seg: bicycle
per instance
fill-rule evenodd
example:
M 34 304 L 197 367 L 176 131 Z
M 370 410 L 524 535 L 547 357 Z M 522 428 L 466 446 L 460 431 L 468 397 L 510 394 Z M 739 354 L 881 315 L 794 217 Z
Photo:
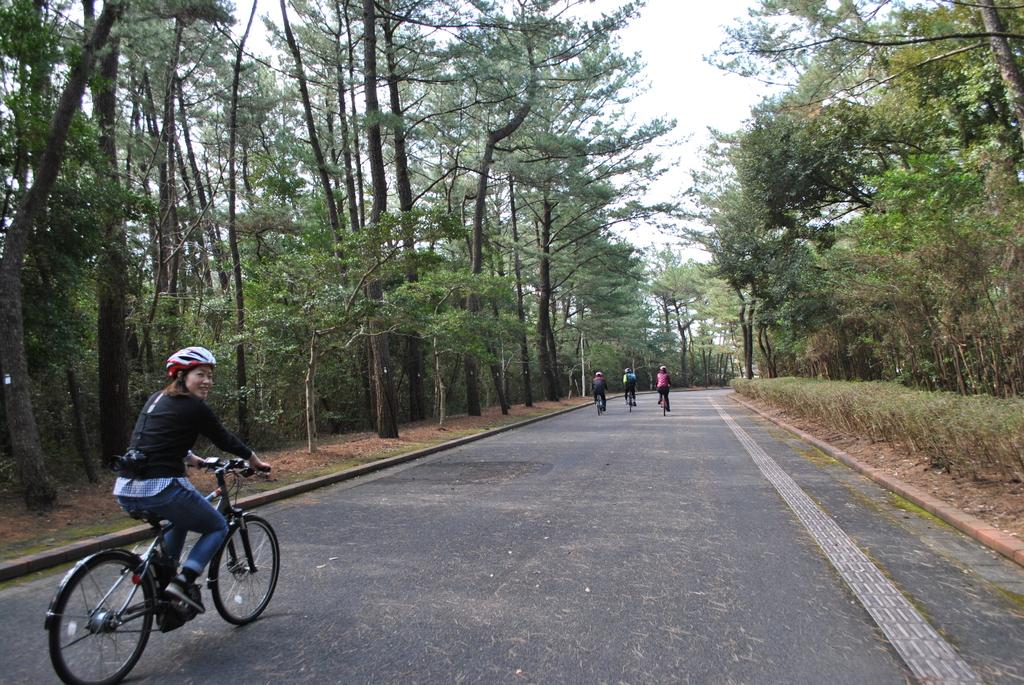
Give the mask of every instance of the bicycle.
M 167 557 L 163 538 L 172 526 L 151 512 L 139 511 L 131 516 L 148 522 L 156 531 L 155 538 L 140 555 L 124 549 L 105 549 L 78 562 L 63 579 L 47 611 L 44 626 L 48 633 L 50 659 L 61 681 L 74 685 L 111 685 L 125 678 L 142 656 L 155 622 L 162 632 L 173 630 L 197 615 L 194 610 L 164 594 L 164 589 L 177 572 L 175 561 Z M 217 508 L 228 521 L 228 535 L 210 561 L 207 581 L 216 609 L 224 620 L 242 626 L 257 619 L 269 605 L 277 583 L 280 567 L 280 551 L 275 531 L 265 519 L 245 511 L 231 501 L 243 479 L 257 473 L 244 459 L 207 458 L 202 467 L 214 472 L 218 487 L 206 496 L 210 502 L 219 497 Z M 227 480 L 229 474 L 233 477 L 230 487 Z
M 595 395 L 595 403 L 597 406 L 598 416 L 602 415 L 606 410 L 605 404 L 600 395 Z
M 637 406 L 636 403 L 636 399 L 635 390 L 631 391 L 627 390 L 624 394 L 626 405 L 628 409 L 629 413 L 631 413 L 633 407 Z
M 670 411 L 669 406 L 669 393 L 665 392 L 662 397 L 659 401 L 662 407 L 663 415 L 664 416 Z

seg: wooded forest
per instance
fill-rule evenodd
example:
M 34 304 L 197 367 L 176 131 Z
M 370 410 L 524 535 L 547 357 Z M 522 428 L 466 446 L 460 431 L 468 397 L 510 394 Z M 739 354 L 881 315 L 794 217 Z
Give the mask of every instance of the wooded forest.
M 259 448 L 302 442 L 312 452 L 324 436 L 360 429 L 395 438 L 405 423 L 588 393 L 592 371 L 603 368 L 615 388 L 623 366 L 636 367 L 644 389 L 660 363 L 670 366 L 676 386 L 727 384 L 732 377 L 798 375 L 847 380 L 890 380 L 930 390 L 1009 397 L 1024 393 L 1021 305 L 1024 298 L 1024 81 L 1020 69 L 1024 13 L 1010 3 L 763 0 L 728 28 L 729 40 L 709 59 L 721 68 L 777 85 L 738 131 L 719 131 L 675 204 L 647 203 L 646 191 L 667 169 L 674 121 L 628 113 L 645 80 L 643 62 L 621 50 L 619 35 L 645 8 L 630 1 L 602 15 L 584 0 L 240 0 L 238 9 L 223 0 L 5 0 L 0 6 L 0 163 L 4 182 L 0 221 L 0 373 L 3 379 L 0 481 L 18 488 L 31 508 L 54 504 L 57 480 L 90 478 L 123 450 L 143 399 L 162 384 L 166 355 L 187 344 L 209 347 L 218 357 L 214 410 L 243 438 Z M 639 227 L 660 228 L 677 237 L 679 249 L 638 249 L 624 235 Z M 683 259 L 684 244 L 704 247 L 708 262 Z M 253 49 L 257 33 L 270 49 Z

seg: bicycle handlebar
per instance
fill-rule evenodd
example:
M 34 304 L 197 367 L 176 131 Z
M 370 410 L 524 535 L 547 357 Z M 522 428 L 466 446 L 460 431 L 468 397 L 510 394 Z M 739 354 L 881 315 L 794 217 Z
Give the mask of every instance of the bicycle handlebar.
M 221 471 L 225 473 L 234 472 L 244 477 L 250 477 L 258 473 L 265 473 L 270 471 L 269 467 L 262 468 L 254 467 L 246 460 L 238 457 L 225 459 L 215 457 L 203 458 L 199 467 L 205 469 L 213 471 Z

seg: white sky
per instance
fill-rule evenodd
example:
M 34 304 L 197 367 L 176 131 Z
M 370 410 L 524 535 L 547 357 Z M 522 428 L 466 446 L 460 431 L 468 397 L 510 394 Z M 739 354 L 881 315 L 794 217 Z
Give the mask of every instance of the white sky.
M 660 116 L 677 120 L 677 126 L 671 137 L 675 144 L 662 151 L 664 162 L 676 164 L 652 189 L 646 200 L 653 202 L 671 200 L 689 184 L 691 170 L 700 166 L 700 149 L 709 142 L 709 126 L 729 132 L 738 129 L 749 115 L 750 108 L 770 91 L 760 83 L 723 72 L 708 64 L 704 59 L 718 48 L 725 38 L 724 26 L 746 18 L 748 9 L 756 0 L 648 0 L 639 18 L 620 34 L 623 52 L 639 54 L 646 64 L 645 76 L 650 88 L 636 99 L 631 109 L 639 122 Z M 623 235 L 639 246 L 674 244 L 676 240 L 653 231 L 638 230 Z M 235 33 L 241 34 L 251 3 L 246 0 L 237 0 Z M 268 15 L 275 24 L 280 24 L 278 4 L 261 2 L 256 16 Z M 596 0 L 586 9 L 601 12 L 620 6 L 625 0 Z M 686 250 L 687 256 L 702 258 L 696 251 Z M 254 35 L 252 39 L 257 52 L 260 38 Z M 258 17 L 253 32 L 262 32 Z
M 622 33 L 622 47 L 625 52 L 640 54 L 645 63 L 649 90 L 634 101 L 634 110 L 638 118 L 662 116 L 678 121 L 673 138 L 680 142 L 662 153 L 665 160 L 678 163 L 653 188 L 647 200 L 668 201 L 689 185 L 691 170 L 700 167 L 700 149 L 710 142 L 709 127 L 729 132 L 740 128 L 749 115 L 751 108 L 770 91 L 762 84 L 720 70 L 707 63 L 704 58 L 714 52 L 726 38 L 724 26 L 747 18 L 747 8 L 754 4 L 751 0 L 649 0 L 639 18 Z M 654 244 L 673 244 L 675 240 L 653 232 L 636 231 L 627 236 L 633 243 L 643 246 Z M 597 7 L 621 4 L 613 0 L 598 0 Z M 686 256 L 701 259 L 697 251 L 686 250 Z

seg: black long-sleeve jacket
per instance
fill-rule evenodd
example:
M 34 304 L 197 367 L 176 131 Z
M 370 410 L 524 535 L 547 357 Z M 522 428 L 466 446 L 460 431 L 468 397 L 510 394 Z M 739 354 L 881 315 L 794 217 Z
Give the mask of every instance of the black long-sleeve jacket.
M 175 396 L 157 392 L 148 399 L 136 422 L 129 446 L 146 454 L 146 464 L 143 474 L 144 478 L 177 477 L 185 475 L 184 459 L 200 434 L 207 437 L 220 449 L 243 458 L 249 458 L 253 452 L 236 436 L 224 428 L 214 413 L 204 401 L 190 394 Z

